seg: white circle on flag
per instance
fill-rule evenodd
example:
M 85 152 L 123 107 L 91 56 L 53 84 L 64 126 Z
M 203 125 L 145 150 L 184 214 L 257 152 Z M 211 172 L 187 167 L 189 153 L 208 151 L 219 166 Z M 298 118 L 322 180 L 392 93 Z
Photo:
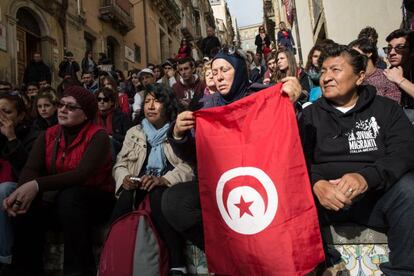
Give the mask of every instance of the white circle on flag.
M 278 205 L 278 197 L 276 188 L 270 177 L 261 169 L 253 167 L 237 167 L 224 172 L 219 179 L 216 190 L 216 199 L 220 213 L 227 225 L 234 231 L 241 234 L 250 235 L 256 234 L 267 228 L 273 220 L 276 214 Z M 263 187 L 266 193 L 267 199 L 267 207 L 263 196 L 257 190 L 250 186 L 242 185 L 234 188 L 230 191 L 226 200 L 223 199 L 223 193 L 227 182 L 239 176 L 250 176 L 256 178 Z

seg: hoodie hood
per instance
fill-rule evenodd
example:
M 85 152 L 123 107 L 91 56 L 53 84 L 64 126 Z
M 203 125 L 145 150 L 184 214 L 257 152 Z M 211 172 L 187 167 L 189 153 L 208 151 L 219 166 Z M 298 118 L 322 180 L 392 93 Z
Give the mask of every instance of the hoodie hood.
M 360 85 L 357 92 L 359 97 L 354 107 L 350 110 L 344 113 L 335 108 L 326 98 L 322 97 L 315 103 L 317 105 L 328 113 L 331 118 L 336 122 L 336 126 L 334 132 L 332 136 L 333 139 L 344 136 L 353 126 L 353 122 L 356 122 L 358 119 L 358 114 L 368 107 L 374 100 L 376 96 L 376 90 L 373 86 L 367 85 Z
M 358 112 L 362 110 L 374 100 L 376 95 L 376 90 L 373 86 L 367 85 L 362 85 L 358 87 L 358 91 L 357 92 L 359 97 L 357 101 L 355 106 L 352 109 L 345 113 L 343 113 L 335 108 L 326 98 L 322 97 L 315 102 L 315 103 L 323 109 L 329 112 L 329 113 L 333 113 L 337 115 L 339 117 L 346 117 Z

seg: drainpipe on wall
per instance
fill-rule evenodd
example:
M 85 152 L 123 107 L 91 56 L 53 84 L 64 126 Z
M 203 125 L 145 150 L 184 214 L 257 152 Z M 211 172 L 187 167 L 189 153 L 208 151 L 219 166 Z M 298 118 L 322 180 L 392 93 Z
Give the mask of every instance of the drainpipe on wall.
M 303 58 L 301 48 L 301 43 L 299 31 L 298 22 L 297 18 L 296 5 L 295 0 L 292 0 L 293 8 L 294 23 L 295 27 L 296 37 L 297 51 L 299 55 L 299 63 L 302 67 L 303 65 Z
M 144 14 L 144 25 L 145 43 L 146 61 L 145 67 L 149 62 L 149 58 L 148 45 L 147 30 L 148 28 L 147 23 L 147 19 L 146 0 L 143 0 Z
M 62 2 L 62 6 L 60 11 L 60 15 L 58 19 L 59 24 L 62 30 L 63 38 L 63 43 L 64 51 L 66 51 L 68 44 L 67 38 L 66 21 L 66 15 L 68 8 L 68 0 L 63 0 Z

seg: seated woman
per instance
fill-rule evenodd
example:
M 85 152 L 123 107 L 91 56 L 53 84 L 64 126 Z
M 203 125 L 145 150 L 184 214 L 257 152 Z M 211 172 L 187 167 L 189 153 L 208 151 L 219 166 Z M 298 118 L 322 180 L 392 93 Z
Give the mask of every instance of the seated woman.
M 206 87 L 204 91 L 204 95 L 208 95 L 213 94 L 217 92 L 217 88 L 214 81 L 211 66 L 211 61 L 207 61 L 203 66 L 202 73 L 202 78 L 204 81 L 206 85 Z
M 271 83 L 272 78 L 276 72 L 277 66 L 277 54 L 272 52 L 267 56 L 266 61 L 267 69 L 264 75 L 263 84 L 267 85 L 269 84 L 273 84 L 275 83 Z M 273 77 L 273 81 L 275 80 Z
M 309 52 L 307 62 L 305 68 L 306 73 L 309 77 L 310 81 L 309 102 L 313 102 L 320 98 L 322 94 L 321 89 L 319 83 L 320 75 L 321 75 L 320 71 L 321 63 L 324 57 L 323 50 L 322 46 L 316 44 Z
M 96 124 L 104 128 L 107 132 L 111 140 L 113 160 L 115 160 L 116 156 L 120 150 L 125 137 L 126 132 L 130 128 L 131 124 L 129 117 L 124 113 L 120 111 L 118 104 L 118 97 L 117 92 L 112 89 L 108 88 L 103 88 L 96 94 L 96 98 L 98 102 L 98 113 L 95 120 Z
M 95 96 L 81 86 L 71 86 L 63 92 L 63 96 L 58 105 L 58 125 L 48 128 L 45 133 L 41 134 L 36 141 L 19 178 L 19 187 L 3 201 L 3 206 L 10 216 L 14 216 L 16 225 L 15 242 L 11 275 L 42 275 L 43 265 L 42 247 L 47 226 L 55 224 L 53 218 L 57 218 L 58 224 L 63 231 L 64 241 L 64 275 L 96 275 L 96 267 L 92 250 L 91 231 L 92 225 L 106 221 L 112 209 L 114 201 L 114 183 L 111 173 L 111 159 L 109 138 L 104 129 L 92 123 L 97 111 L 97 104 Z
M 117 92 L 118 96 L 117 104 L 119 109 L 124 113 L 129 116 L 130 114 L 130 108 L 128 100 L 128 96 L 125 91 L 121 90 L 121 87 L 118 87 L 117 83 L 113 78 L 109 76 L 105 76 L 102 81 L 103 86 L 101 87 L 105 87 L 113 90 Z
M 190 182 L 174 186 L 164 192 L 162 203 L 162 211 L 168 222 L 187 239 L 204 251 L 204 242 L 201 209 L 197 182 Z M 214 58 L 212 62 L 212 67 L 213 77 L 219 92 L 204 97 L 201 101 L 204 108 L 228 105 L 252 93 L 249 86 L 247 64 L 244 57 L 234 49 L 223 48 Z M 168 133 L 168 139 L 175 153 L 181 158 L 196 168 L 196 153 L 194 133 L 195 121 L 194 112 L 186 111 L 178 115 L 175 124 L 172 124 Z M 283 81 L 282 91 L 287 94 L 293 103 L 298 99 L 301 92 L 301 88 L 298 80 L 294 77 L 286 77 Z
M 304 118 L 303 133 L 304 152 L 307 157 L 313 190 L 319 205 L 319 218 L 323 226 L 338 222 L 354 222 L 371 227 L 383 229 L 387 233 L 390 252 L 389 262 L 381 263 L 380 268 L 385 275 L 414 275 L 414 238 L 412 234 L 414 227 L 414 145 L 414 129 L 401 108 L 397 103 L 387 98 L 378 96 L 374 87 L 361 85 L 364 79 L 367 59 L 357 51 L 342 45 L 334 44 L 326 48 L 327 57 L 323 62 L 320 81 L 323 97 L 310 106 L 304 109 L 302 118 Z M 332 266 L 340 262 L 340 255 L 329 247 L 326 253 L 328 264 Z M 341 266 L 329 268 L 333 271 Z
M 0 203 L 15 190 L 17 183 L 17 178 L 27 159 L 32 145 L 36 138 L 37 133 L 30 127 L 30 121 L 25 119 L 26 111 L 25 104 L 21 96 L 17 92 L 7 91 L 3 91 L 0 95 Z M 2 264 L 10 264 L 12 260 L 13 231 L 11 221 L 6 211 L 0 207 L 0 271 Z
M 58 123 L 57 116 L 57 106 L 58 100 L 56 94 L 52 88 L 48 87 L 49 88 L 41 89 L 34 102 L 34 106 L 36 107 L 37 115 L 33 123 L 33 127 L 39 131 L 43 131 L 50 127 L 55 125 Z
M 142 202 L 144 198 L 149 192 L 153 219 L 170 252 L 170 265 L 172 270 L 180 271 L 185 270 L 185 260 L 183 253 L 182 240 L 179 235 L 165 220 L 161 212 L 161 198 L 164 191 L 175 185 L 183 185 L 178 183 L 191 181 L 195 178 L 191 167 L 176 156 L 165 137 L 171 122 L 175 119 L 177 110 L 177 103 L 170 90 L 161 84 L 149 85 L 145 91 L 142 112 L 143 119 L 141 124 L 133 127 L 128 131 L 121 151 L 118 155 L 116 164 L 113 169 L 113 174 L 116 181 L 116 193 L 119 197 L 112 216 L 112 221 L 124 214 L 130 212 Z
M 276 69 L 273 75 L 270 82 L 275 83 L 280 82 L 284 78 L 288 76 L 299 78 L 298 79 L 302 87 L 302 94 L 299 100 L 302 103 L 306 102 L 307 100 L 310 89 L 311 80 L 310 79 L 303 69 L 297 66 L 295 58 L 292 52 L 288 50 L 284 49 L 276 52 L 277 60 L 277 64 Z

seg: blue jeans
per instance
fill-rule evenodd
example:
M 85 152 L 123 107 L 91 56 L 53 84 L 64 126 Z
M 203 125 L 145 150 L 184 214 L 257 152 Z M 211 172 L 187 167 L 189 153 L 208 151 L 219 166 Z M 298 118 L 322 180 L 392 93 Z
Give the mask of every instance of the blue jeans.
M 0 210 L 0 263 L 10 264 L 12 260 L 12 256 L 11 251 L 13 242 L 14 234 L 12 227 L 11 219 L 5 211 L 2 206 L 3 200 L 8 196 L 16 189 L 17 183 L 11 182 L 4 182 L 0 184 L 0 201 L 1 205 Z

